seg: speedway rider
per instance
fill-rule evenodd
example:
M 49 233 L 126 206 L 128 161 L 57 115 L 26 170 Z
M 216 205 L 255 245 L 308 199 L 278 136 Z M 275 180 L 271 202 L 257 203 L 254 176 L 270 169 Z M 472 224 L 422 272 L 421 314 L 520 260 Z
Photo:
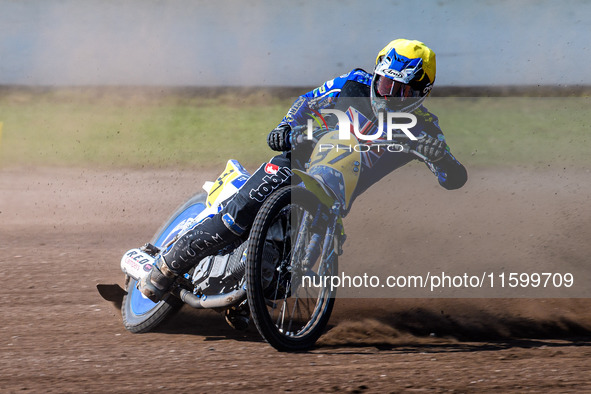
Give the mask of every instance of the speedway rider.
M 435 78 L 436 70 L 435 53 L 420 41 L 398 39 L 391 42 L 378 53 L 373 76 L 361 69 L 356 69 L 332 80 L 298 98 L 282 121 L 268 136 L 268 144 L 272 150 L 283 152 L 261 166 L 248 180 L 218 214 L 196 225 L 160 254 L 151 272 L 140 284 L 140 291 L 156 303 L 169 291 L 176 277 L 187 272 L 203 258 L 216 253 L 238 240 L 247 238 L 249 229 L 265 198 L 278 188 L 291 183 L 291 167 L 300 167 L 301 163 L 292 156 L 292 148 L 299 144 L 306 145 L 305 136 L 297 132 L 298 126 L 305 125 L 310 113 L 325 108 L 341 108 L 344 112 L 351 104 L 367 122 L 362 125 L 366 134 L 373 135 L 376 131 L 378 113 L 387 111 L 411 113 L 417 118 L 417 124 L 409 130 L 420 139 L 411 142 L 413 149 L 425 157 L 426 166 L 436 175 L 441 186 L 450 190 L 462 187 L 467 180 L 467 170 L 452 156 L 437 122 L 437 118 L 421 104 L 431 91 Z M 417 158 L 412 153 L 383 151 L 365 155 L 355 195 L 360 194 L 387 174 Z

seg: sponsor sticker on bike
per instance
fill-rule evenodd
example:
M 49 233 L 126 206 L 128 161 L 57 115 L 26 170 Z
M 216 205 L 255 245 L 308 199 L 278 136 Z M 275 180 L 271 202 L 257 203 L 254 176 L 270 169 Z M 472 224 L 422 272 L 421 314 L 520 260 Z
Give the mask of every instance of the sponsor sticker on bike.
M 133 249 L 127 252 L 126 252 L 121 261 L 121 269 L 127 274 L 133 278 L 138 280 L 144 277 L 149 273 L 152 268 L 154 261 L 154 257 L 147 254 L 138 249 Z

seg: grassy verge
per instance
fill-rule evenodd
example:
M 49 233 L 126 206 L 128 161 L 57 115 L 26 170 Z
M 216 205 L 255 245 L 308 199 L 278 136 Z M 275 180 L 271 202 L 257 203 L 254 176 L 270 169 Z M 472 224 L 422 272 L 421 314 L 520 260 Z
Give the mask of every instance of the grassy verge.
M 0 136 L 0 165 L 5 166 L 38 165 L 119 167 L 221 167 L 229 157 L 235 158 L 249 165 L 256 165 L 274 154 L 266 145 L 266 135 L 281 119 L 293 100 L 259 92 L 237 95 L 224 94 L 205 97 L 137 90 L 62 89 L 42 91 L 27 91 L 11 90 L 0 95 L 0 122 L 4 123 Z M 494 98 L 432 98 L 427 101 L 429 109 L 436 114 L 455 155 L 470 166 L 586 166 L 590 164 L 587 114 L 590 106 L 590 98 L 557 98 L 498 97 Z
M 538 168 L 568 166 L 587 167 L 591 163 L 588 113 L 591 108 L 591 99 L 587 97 L 497 97 L 493 98 L 438 98 L 429 102 L 429 109 L 440 116 L 440 123 L 453 150 L 465 161 L 480 166 L 524 166 Z
M 118 96 L 113 94 L 97 95 L 91 91 L 52 92 L 15 94 L 0 98 L 0 121 L 4 123 L 0 152 L 2 165 L 40 165 L 125 167 L 158 166 L 205 166 L 228 160 L 231 151 L 239 159 L 249 163 L 257 162 L 271 154 L 266 145 L 265 139 L 267 132 L 275 126 L 282 117 L 289 105 L 289 99 L 278 102 L 267 97 L 252 96 L 239 99 L 230 96 L 213 98 L 144 97 L 133 94 Z

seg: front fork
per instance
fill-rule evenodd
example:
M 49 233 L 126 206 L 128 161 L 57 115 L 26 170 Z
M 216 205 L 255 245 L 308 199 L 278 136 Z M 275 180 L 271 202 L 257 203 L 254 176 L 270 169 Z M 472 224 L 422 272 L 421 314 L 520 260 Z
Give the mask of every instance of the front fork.
M 319 274 L 329 267 L 322 266 L 327 263 L 333 253 L 340 255 L 342 254 L 342 247 L 346 237 L 343 226 L 342 219 L 339 214 L 339 207 L 336 203 L 331 209 L 324 237 L 324 239 L 320 253 L 316 249 L 318 247 L 317 243 L 321 234 L 313 234 L 309 244 L 305 246 L 306 251 L 302 260 L 302 272 L 306 272 L 312 268 L 319 254 L 321 258 L 320 263 L 321 265 L 318 270 Z M 311 226 L 311 218 L 306 218 L 304 226 Z M 297 244 L 304 242 L 303 237 L 298 236 Z M 297 245 L 296 250 L 300 247 L 305 245 Z M 305 231 L 300 231 L 300 235 L 304 232 Z

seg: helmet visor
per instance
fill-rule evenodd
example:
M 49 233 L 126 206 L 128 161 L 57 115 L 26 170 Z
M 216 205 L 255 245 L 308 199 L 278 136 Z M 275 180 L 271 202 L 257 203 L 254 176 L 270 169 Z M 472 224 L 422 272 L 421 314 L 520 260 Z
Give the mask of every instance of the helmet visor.
M 377 75 L 376 88 L 377 93 L 384 98 L 395 97 L 399 98 L 420 97 L 420 91 L 415 90 L 408 84 L 402 83 L 381 75 Z

